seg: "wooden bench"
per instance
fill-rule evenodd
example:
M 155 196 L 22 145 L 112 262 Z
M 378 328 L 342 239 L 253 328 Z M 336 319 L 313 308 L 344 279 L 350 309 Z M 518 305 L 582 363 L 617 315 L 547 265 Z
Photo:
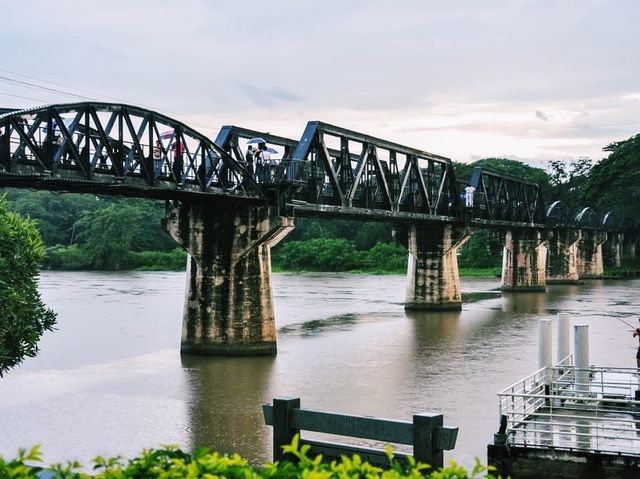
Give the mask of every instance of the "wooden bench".
M 413 446 L 413 455 L 417 461 L 429 464 L 434 468 L 443 467 L 443 450 L 453 450 L 457 438 L 458 428 L 443 426 L 443 415 L 435 413 L 424 413 L 413 416 L 413 422 L 392 420 L 361 416 L 355 416 L 301 409 L 299 398 L 275 398 L 272 405 L 263 405 L 263 412 L 266 424 L 273 427 L 273 461 L 296 460 L 290 455 L 284 454 L 282 447 L 291 443 L 295 435 L 305 431 L 310 431 Z M 312 457 L 322 453 L 324 461 L 339 460 L 340 456 L 358 454 L 365 460 L 375 465 L 385 468 L 390 466 L 385 450 L 317 440 L 303 439 L 301 434 L 300 443 L 311 445 L 310 453 Z M 394 453 L 394 460 L 406 465 L 408 454 Z

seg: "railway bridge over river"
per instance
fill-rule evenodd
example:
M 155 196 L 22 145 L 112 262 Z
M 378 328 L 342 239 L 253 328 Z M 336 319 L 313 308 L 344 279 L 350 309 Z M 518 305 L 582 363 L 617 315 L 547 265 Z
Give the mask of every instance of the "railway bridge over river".
M 501 231 L 504 242 L 502 289 L 514 291 L 541 291 L 550 282 L 577 283 L 579 279 L 603 276 L 603 244 L 608 244 L 614 262 L 619 265 L 622 257 L 635 257 L 639 238 L 637 232 L 627 231 L 609 214 L 601 216 L 587 206 L 575 215 L 558 201 L 546 209 L 540 186 L 516 177 L 476 168 L 469 183 L 476 189 L 473 207 L 466 207 L 461 196 L 463 184 L 455 178 L 451 159 L 321 122 L 309 122 L 299 141 L 234 126 L 224 126 L 214 141 L 181 122 L 159 113 L 130 105 L 92 102 L 51 105 L 25 110 L 0 109 L 0 186 L 162 199 L 168 204 L 162 227 L 189 253 L 181 351 L 196 354 L 243 355 L 276 354 L 276 332 L 270 276 L 270 249 L 293 229 L 295 217 L 318 216 L 393 223 L 409 250 L 405 309 L 458 309 L 462 308 L 456 253 L 478 227 Z M 243 144 L 257 136 L 283 151 L 282 159 L 258 174 L 244 161 Z

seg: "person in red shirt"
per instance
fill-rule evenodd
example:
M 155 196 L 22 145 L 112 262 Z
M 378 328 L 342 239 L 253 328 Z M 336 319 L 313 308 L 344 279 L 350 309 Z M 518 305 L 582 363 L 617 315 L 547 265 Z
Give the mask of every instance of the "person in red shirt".
M 639 368 L 640 370 L 640 327 L 636 328 L 633 334 L 633 338 L 637 336 L 639 340 L 639 346 L 636 355 L 637 364 L 637 368 Z M 640 318 L 639 321 L 640 323 Z

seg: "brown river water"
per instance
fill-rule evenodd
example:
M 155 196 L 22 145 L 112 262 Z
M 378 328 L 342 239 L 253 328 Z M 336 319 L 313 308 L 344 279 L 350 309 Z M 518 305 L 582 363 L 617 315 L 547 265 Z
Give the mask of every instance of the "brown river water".
M 640 281 L 591 281 L 579 286 L 549 286 L 546 293 L 499 294 L 497 279 L 462 279 L 463 311 L 434 313 L 404 312 L 405 276 L 330 274 L 273 274 L 279 354 L 275 357 L 243 358 L 212 358 L 181 356 L 179 352 L 185 273 L 131 273 L 43 272 L 39 287 L 46 303 L 58 312 L 58 330 L 44 335 L 40 354 L 0 379 L 0 455 L 12 458 L 17 448 L 41 444 L 47 462 L 77 459 L 86 464 L 95 456 L 134 455 L 143 449 L 172 443 L 189 449 L 206 445 L 222 451 L 237 451 L 254 463 L 271 459 L 271 429 L 263 424 L 261 405 L 281 396 L 300 397 L 304 408 L 406 420 L 418 413 L 435 410 L 444 414 L 445 424 L 460 427 L 456 448 L 445 456 L 466 466 L 472 465 L 476 456 L 486 463 L 486 447 L 499 427 L 496 392 L 537 369 L 537 325 L 539 318 L 553 318 L 559 311 L 573 314 L 574 324 L 589 324 L 590 362 L 599 366 L 635 367 L 636 343 L 629 328 L 616 318 L 635 324 L 640 313 Z

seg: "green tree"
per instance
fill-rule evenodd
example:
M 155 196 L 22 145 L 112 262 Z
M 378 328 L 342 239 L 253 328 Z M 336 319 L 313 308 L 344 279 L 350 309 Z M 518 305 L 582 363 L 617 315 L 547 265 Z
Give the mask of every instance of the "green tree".
M 23 361 L 27 357 L 34 357 L 38 350 L 37 343 L 44 332 L 53 329 L 55 322 L 55 313 L 46 307 L 41 299 L 37 289 L 38 263 L 43 256 L 44 246 L 34 220 L 21 218 L 18 214 L 8 211 L 6 198 L 2 197 L 0 201 L 0 376 Z
M 74 224 L 80 217 L 82 212 L 95 210 L 104 205 L 95 195 L 61 193 L 45 191 L 35 191 L 16 189 L 7 189 L 7 196 L 11 210 L 24 216 L 28 215 L 37 221 L 39 230 L 46 246 L 69 245 L 75 242 L 75 235 Z
M 610 152 L 608 157 L 602 160 L 593 167 L 584 186 L 583 197 L 584 201 L 595 207 L 602 213 L 613 211 L 620 219 L 625 218 L 638 226 L 637 206 L 640 201 L 640 154 L 640 133 L 624 141 L 613 143 L 603 149 Z
M 111 203 L 107 207 L 93 211 L 86 211 L 76 223 L 76 227 L 78 231 L 78 240 L 82 248 L 87 252 L 90 263 L 95 269 L 121 270 L 128 265 L 130 253 L 134 246 L 136 238 L 143 236 L 141 231 L 144 227 L 142 220 L 144 215 L 140 209 L 125 203 Z
M 588 179 L 588 176 L 593 165 L 591 159 L 583 157 L 569 163 L 559 160 L 552 160 L 548 161 L 549 180 L 552 192 L 547 202 L 548 207 L 552 201 L 560 200 L 571 210 L 577 210 L 585 206 L 582 197 L 582 192 Z
M 501 266 L 503 248 L 502 241 L 498 234 L 492 231 L 479 229 L 473 235 L 460 249 L 458 260 L 459 266 L 463 268 L 492 268 Z

